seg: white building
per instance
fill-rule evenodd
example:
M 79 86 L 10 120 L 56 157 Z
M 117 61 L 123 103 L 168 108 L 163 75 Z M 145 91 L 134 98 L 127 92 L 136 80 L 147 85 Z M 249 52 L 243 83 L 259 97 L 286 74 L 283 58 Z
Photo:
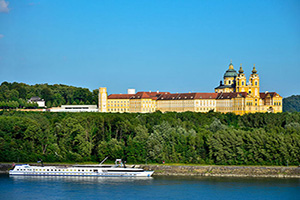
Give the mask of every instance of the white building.
M 62 105 L 61 107 L 57 107 L 51 108 L 48 110 L 51 112 L 98 112 L 98 110 L 97 105 Z
M 31 103 L 37 103 L 38 105 L 38 107 L 45 107 L 45 100 L 40 98 L 41 97 L 35 96 L 33 97 L 32 97 L 26 102 Z

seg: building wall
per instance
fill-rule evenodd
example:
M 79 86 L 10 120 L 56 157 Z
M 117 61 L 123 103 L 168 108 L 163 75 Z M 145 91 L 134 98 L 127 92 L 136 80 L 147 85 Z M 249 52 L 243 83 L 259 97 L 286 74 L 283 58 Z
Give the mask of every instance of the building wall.
M 63 105 L 60 107 L 54 107 L 49 109 L 50 112 L 98 112 L 98 110 L 97 105 Z
M 188 111 L 197 112 L 201 112 L 216 111 L 216 100 L 214 99 L 198 99 L 188 100 L 182 99 L 184 100 L 158 100 L 157 103 L 157 110 L 161 111 L 162 112 L 184 112 Z
M 98 106 L 99 112 L 107 112 L 107 88 L 105 87 L 100 87 L 99 90 L 99 104 Z
M 137 113 L 148 113 L 155 112 L 156 110 L 156 100 L 152 100 L 151 98 L 147 98 L 143 99 L 130 99 L 130 112 Z
M 129 99 L 108 99 L 107 102 L 107 112 L 118 112 L 122 113 L 125 112 L 129 112 Z

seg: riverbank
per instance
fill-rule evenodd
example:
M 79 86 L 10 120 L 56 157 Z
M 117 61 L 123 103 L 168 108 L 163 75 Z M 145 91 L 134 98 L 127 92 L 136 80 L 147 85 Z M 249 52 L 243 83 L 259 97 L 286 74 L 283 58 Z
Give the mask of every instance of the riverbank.
M 228 177 L 270 177 L 291 178 L 300 178 L 300 167 L 292 167 L 270 166 L 196 166 L 185 166 L 163 165 L 142 165 L 140 166 L 146 170 L 153 170 L 155 171 L 154 175 L 181 176 L 205 176 Z
M 207 166 L 191 165 L 193 166 L 185 165 L 135 165 L 136 168 L 142 168 L 146 170 L 151 170 L 155 171 L 154 175 L 157 176 L 204 176 L 227 177 L 266 177 L 289 178 L 300 178 L 300 167 L 293 167 L 271 166 Z M 12 166 L 12 164 L 6 163 L 0 163 L 0 173 L 7 173 Z M 61 166 L 61 164 L 44 164 L 49 165 Z M 68 164 L 64 164 L 62 165 L 71 166 Z M 130 164 L 128 167 L 132 167 Z M 30 164 L 33 165 L 38 165 L 36 164 Z

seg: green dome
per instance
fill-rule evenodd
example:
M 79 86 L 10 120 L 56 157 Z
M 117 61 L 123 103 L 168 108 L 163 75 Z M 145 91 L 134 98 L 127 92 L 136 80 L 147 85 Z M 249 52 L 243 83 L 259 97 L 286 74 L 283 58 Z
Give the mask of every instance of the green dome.
M 237 77 L 238 74 L 237 74 L 236 70 L 232 69 L 228 69 L 224 75 L 224 79 L 226 77 Z

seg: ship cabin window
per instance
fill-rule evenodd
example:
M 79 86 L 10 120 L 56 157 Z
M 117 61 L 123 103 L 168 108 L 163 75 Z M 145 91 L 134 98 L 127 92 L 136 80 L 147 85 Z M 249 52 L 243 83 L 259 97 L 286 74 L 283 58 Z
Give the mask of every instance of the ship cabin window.
M 92 172 L 92 170 L 89 171 Z
M 53 169 L 50 170 L 53 171 Z
M 98 172 L 98 170 L 96 169 L 94 169 L 94 172 Z
M 57 171 L 62 171 L 60 169 Z
M 19 169 L 16 170 L 19 171 Z
M 57 169 L 54 170 L 57 171 Z
M 84 171 L 83 169 L 82 171 Z
M 49 169 L 46 170 L 49 171 Z

